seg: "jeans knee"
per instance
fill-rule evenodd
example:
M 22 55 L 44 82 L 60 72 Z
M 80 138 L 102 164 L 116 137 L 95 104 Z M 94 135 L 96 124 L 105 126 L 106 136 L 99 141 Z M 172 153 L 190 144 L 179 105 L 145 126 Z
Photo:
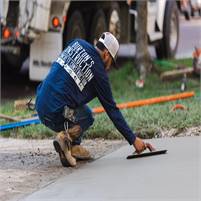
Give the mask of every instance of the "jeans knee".
M 83 119 L 85 120 L 80 121 L 80 124 L 83 130 L 83 132 L 87 130 L 91 125 L 92 127 L 93 121 L 94 123 L 94 118 L 92 114 L 90 114 L 92 113 L 88 114 L 87 118 Z
M 77 122 L 81 127 L 84 132 L 86 130 L 93 124 L 94 120 L 93 114 L 91 110 L 88 106 L 87 107 L 86 105 L 82 107 L 77 110 L 77 114 L 76 118 Z

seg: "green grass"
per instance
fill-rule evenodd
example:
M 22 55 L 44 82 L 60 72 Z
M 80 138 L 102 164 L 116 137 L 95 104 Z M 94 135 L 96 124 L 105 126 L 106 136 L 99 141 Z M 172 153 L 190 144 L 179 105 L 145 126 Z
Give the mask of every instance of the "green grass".
M 133 131 L 141 133 L 141 137 L 152 137 L 158 134 L 163 129 L 177 128 L 179 132 L 186 128 L 201 125 L 201 112 L 200 85 L 199 78 L 189 78 L 187 85 L 189 91 L 193 90 L 197 94 L 193 98 L 164 103 L 130 109 L 125 109 L 121 111 Z M 181 79 L 168 82 L 162 82 L 157 74 L 152 73 L 147 77 L 144 88 L 140 89 L 135 86 L 135 80 L 138 79 L 138 75 L 132 63 L 128 61 L 121 70 L 113 71 L 109 74 L 114 98 L 117 103 L 125 102 L 171 94 L 180 93 Z M 103 113 L 95 116 L 95 121 L 92 127 L 87 132 L 86 138 L 93 138 L 100 137 L 110 139 L 118 139 L 122 138 L 121 136 L 105 113 Z M 2 136 L 10 136 L 28 138 L 42 138 L 55 136 L 53 132 L 42 125 L 35 125 L 10 131 L 2 132 Z M 13 107 L 13 103 L 8 103 L 1 107 L 1 113 L 15 116 L 26 115 L 30 112 L 26 111 L 15 113 Z M 181 65 L 191 66 L 192 62 L 192 59 L 183 59 L 181 60 L 171 60 L 170 63 Z M 184 104 L 189 110 L 178 110 L 174 112 L 171 111 L 172 107 L 177 103 Z M 99 100 L 95 99 L 88 105 L 93 108 L 100 105 Z M 172 65 L 165 65 L 159 69 L 162 71 L 169 70 L 176 67 Z M 0 124 L 5 123 L 5 121 L 1 121 Z M 156 68 L 160 68 L 158 64 Z
M 190 58 L 186 59 L 182 59 L 176 60 L 177 59 L 167 60 L 155 60 L 154 62 L 159 68 L 160 66 L 160 71 L 164 72 L 164 71 L 168 70 L 172 70 L 178 67 L 192 67 L 192 59 Z

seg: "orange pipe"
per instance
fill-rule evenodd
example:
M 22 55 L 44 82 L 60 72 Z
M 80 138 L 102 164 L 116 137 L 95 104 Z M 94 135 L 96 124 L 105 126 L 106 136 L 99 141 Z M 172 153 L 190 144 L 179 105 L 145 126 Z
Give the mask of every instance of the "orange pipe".
M 175 100 L 188 98 L 193 96 L 196 94 L 193 92 L 187 92 L 183 93 L 175 94 L 173 95 L 163 96 L 152 98 L 140 100 L 129 102 L 125 103 L 117 104 L 117 107 L 120 109 L 131 108 L 138 107 L 146 105 L 150 105 L 153 104 L 166 102 L 170 101 L 174 101 Z M 102 107 L 97 107 L 93 109 L 93 113 L 97 113 L 96 114 L 100 113 L 105 112 L 104 108 Z

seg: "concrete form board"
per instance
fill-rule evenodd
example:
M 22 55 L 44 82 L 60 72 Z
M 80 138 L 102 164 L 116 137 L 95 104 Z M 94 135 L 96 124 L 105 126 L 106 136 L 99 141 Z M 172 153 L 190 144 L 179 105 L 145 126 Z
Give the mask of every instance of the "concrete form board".
M 187 137 L 183 138 L 171 138 L 148 140 L 153 143 L 157 149 L 167 149 L 168 153 L 164 155 L 160 155 L 150 157 L 126 160 L 126 156 L 132 153 L 133 149 L 129 146 L 125 146 L 118 150 L 106 156 L 75 171 L 70 175 L 64 177 L 58 180 L 54 183 L 32 194 L 24 199 L 26 201 L 49 200 L 94 201 L 120 200 L 145 201 L 201 201 L 201 137 Z

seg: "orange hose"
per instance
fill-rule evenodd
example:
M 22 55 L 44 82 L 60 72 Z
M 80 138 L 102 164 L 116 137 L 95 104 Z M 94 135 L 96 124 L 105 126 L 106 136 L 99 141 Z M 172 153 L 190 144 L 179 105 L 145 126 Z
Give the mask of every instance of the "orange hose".
M 163 96 L 152 98 L 140 100 L 129 102 L 125 103 L 117 104 L 117 107 L 120 109 L 131 108 L 138 107 L 146 105 L 157 104 L 155 103 L 160 103 L 182 99 L 189 98 L 195 95 L 195 93 L 193 92 L 187 92 L 183 93 L 175 94 L 173 95 Z M 97 107 L 93 109 L 93 113 L 97 113 L 96 114 L 100 113 L 105 112 L 104 108 L 102 107 Z

